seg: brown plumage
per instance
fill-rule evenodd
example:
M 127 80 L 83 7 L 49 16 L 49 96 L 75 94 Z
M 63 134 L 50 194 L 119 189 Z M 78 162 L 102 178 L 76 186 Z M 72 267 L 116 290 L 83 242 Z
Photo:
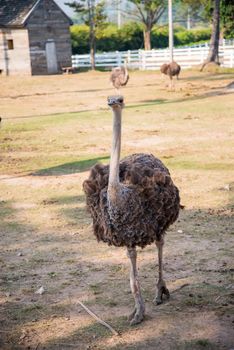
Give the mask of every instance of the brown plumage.
M 149 154 L 134 154 L 125 158 L 120 162 L 119 175 L 121 184 L 124 185 L 124 194 L 126 197 L 126 205 L 121 208 L 114 208 L 110 215 L 108 208 L 107 196 L 108 184 L 109 166 L 98 164 L 91 169 L 89 179 L 84 182 L 84 190 L 86 194 L 87 205 L 93 219 L 93 223 L 94 233 L 98 241 L 103 241 L 110 245 L 132 247 L 139 246 L 143 248 L 147 245 L 161 239 L 169 225 L 173 223 L 178 216 L 180 205 L 178 189 L 174 185 L 172 181 L 168 170 L 160 160 Z
M 129 79 L 129 75 L 127 67 L 127 61 L 125 61 L 123 66 L 112 68 L 112 71 L 110 77 L 110 81 L 113 86 L 116 90 L 118 90 L 122 87 L 126 85 L 127 85 Z
M 130 316 L 131 324 L 136 324 L 143 320 L 145 312 L 144 302 L 141 296 L 139 282 L 137 275 L 136 260 L 136 246 L 143 248 L 147 245 L 151 244 L 155 242 L 158 248 L 159 256 L 159 269 L 158 294 L 156 298 L 156 304 L 161 303 L 163 294 L 169 297 L 169 292 L 162 277 L 162 256 L 163 238 L 167 228 L 177 219 L 180 207 L 180 201 L 179 192 L 177 188 L 173 183 L 168 170 L 162 162 L 151 154 L 133 154 L 119 161 L 121 144 L 121 113 L 124 105 L 122 96 L 115 96 L 108 99 L 108 104 L 112 108 L 114 118 L 112 150 L 110 165 L 97 164 L 91 168 L 89 177 L 83 184 L 83 188 L 86 196 L 87 207 L 93 220 L 93 230 L 97 240 L 119 247 L 126 246 L 131 263 L 130 286 L 135 299 L 135 307 L 134 311 Z
M 181 69 L 180 65 L 174 61 L 168 64 L 163 64 L 160 68 L 161 73 L 162 73 L 169 76 L 172 81 L 172 79 L 175 75 L 177 78 L 178 79 Z
M 173 86 L 175 89 L 175 83 L 174 85 L 173 77 L 176 76 L 178 81 L 179 77 L 179 76 L 181 69 L 180 65 L 179 65 L 174 61 L 172 62 L 166 65 L 166 63 L 162 65 L 160 69 L 161 73 L 166 75 L 169 76 L 170 80 L 170 89 L 172 90 Z

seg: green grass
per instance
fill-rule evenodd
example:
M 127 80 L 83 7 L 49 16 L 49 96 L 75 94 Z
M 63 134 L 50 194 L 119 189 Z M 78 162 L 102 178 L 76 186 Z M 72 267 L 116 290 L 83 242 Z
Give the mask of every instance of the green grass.
M 36 118 L 28 118 L 5 123 L 1 131 L 0 148 L 2 160 L 0 164 L 0 174 L 12 174 L 29 173 L 40 176 L 47 175 L 58 175 L 69 174 L 86 171 L 97 162 L 108 162 L 111 142 L 111 120 L 109 111 L 99 111 L 95 112 L 88 112 L 50 115 Z M 221 122 L 216 118 L 214 126 L 213 114 L 219 115 L 222 110 L 222 117 L 227 116 L 226 125 L 230 116 L 229 109 L 224 110 L 222 104 L 207 103 L 204 99 L 191 100 L 187 98 L 169 100 L 166 104 L 157 100 L 130 106 L 125 111 L 123 122 L 123 139 L 122 156 L 134 152 L 134 147 L 126 147 L 125 143 L 129 140 L 129 131 L 134 134 L 134 130 L 142 128 L 142 134 L 138 133 L 131 139 L 141 140 L 142 137 L 153 138 L 165 136 L 165 146 L 167 135 L 175 136 L 178 141 L 177 147 L 184 142 L 184 137 L 191 137 L 192 144 L 196 144 L 192 140 L 194 135 L 202 135 L 209 128 L 211 133 Z M 170 159 L 165 159 L 166 164 L 170 167 L 177 169 L 223 170 L 228 171 L 232 169 L 231 162 L 219 162 L 208 158 L 192 159 L 194 155 L 190 153 L 186 157 L 182 154 L 177 154 Z M 208 152 L 212 146 L 209 142 L 209 135 L 206 143 L 204 139 L 195 145 L 201 154 L 205 148 Z M 154 147 L 161 157 L 165 156 L 165 151 L 161 153 L 160 148 Z M 188 113 L 192 116 L 193 120 L 186 120 Z M 134 108 L 139 108 L 140 113 L 135 114 Z M 146 134 L 157 128 L 157 133 Z M 219 141 L 224 145 L 225 137 Z M 200 116 L 196 121 L 196 116 Z
M 2 158 L 0 165 L 0 173 L 7 174 L 24 172 L 31 173 L 35 173 L 35 175 L 56 175 L 73 173 L 87 170 L 91 166 L 97 162 L 104 161 L 109 159 L 109 154 L 92 153 L 88 150 L 94 148 L 98 142 L 98 135 L 95 129 L 99 123 L 100 113 L 89 113 L 77 113 L 50 115 L 36 118 L 29 118 L 18 120 L 11 122 L 6 121 L 1 131 L 0 142 L 0 150 Z M 101 112 L 103 123 L 107 117 L 107 113 Z M 87 127 L 87 120 L 89 124 Z
M 17 323 L 29 321 L 35 318 L 36 317 L 43 315 L 45 315 L 46 310 L 41 304 L 35 303 L 31 303 L 31 304 L 19 306 L 14 307 L 9 310 L 9 316 L 16 321 L 17 321 Z
M 92 158 L 91 154 L 89 159 L 83 157 L 77 160 L 72 162 L 68 162 L 64 164 L 60 164 L 56 166 L 54 166 L 39 170 L 34 172 L 33 175 L 40 175 L 38 176 L 45 175 L 64 175 L 69 174 L 86 171 L 86 170 L 90 169 L 90 167 L 99 162 L 103 163 L 108 160 L 109 160 L 109 156 L 103 156 Z
M 94 284 L 90 284 L 89 287 L 91 291 L 92 291 L 94 295 L 102 294 L 102 283 L 98 283 Z
M 170 168 L 171 167 L 175 169 L 194 170 L 209 170 L 228 171 L 233 171 L 234 169 L 234 165 L 233 163 L 229 163 L 221 162 L 220 163 L 216 162 L 209 162 L 211 163 L 186 160 L 175 160 L 171 159 L 173 160 L 165 160 L 165 164 Z

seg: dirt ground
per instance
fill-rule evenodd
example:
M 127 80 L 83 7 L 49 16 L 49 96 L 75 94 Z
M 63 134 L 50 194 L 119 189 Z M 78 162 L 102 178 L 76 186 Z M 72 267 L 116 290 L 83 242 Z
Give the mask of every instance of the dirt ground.
M 95 241 L 92 231 L 90 218 L 86 211 L 82 183 L 87 178 L 89 167 L 97 161 L 108 162 L 111 136 L 111 115 L 106 105 L 106 97 L 114 92 L 108 81 L 109 72 L 92 72 L 46 77 L 0 77 L 0 114 L 2 118 L 0 133 L 0 233 L 1 237 L 0 268 L 0 349 L 65 350 L 69 349 L 86 350 L 156 350 L 234 350 L 233 270 L 234 225 L 233 214 L 234 171 L 233 162 L 233 139 L 234 95 L 233 88 L 226 88 L 234 79 L 234 72 L 222 71 L 216 74 L 184 71 L 175 86 L 175 91 L 169 91 L 166 85 L 167 81 L 156 72 L 132 72 L 128 86 L 123 91 L 126 103 L 124 112 L 122 154 L 141 152 L 154 153 L 169 167 L 174 183 L 180 188 L 181 199 L 185 207 L 177 221 L 167 232 L 164 256 L 165 279 L 171 294 L 170 300 L 159 306 L 154 305 L 157 270 L 156 247 L 152 245 L 138 252 L 139 276 L 146 305 L 146 317 L 145 322 L 130 328 L 127 317 L 134 305 L 129 285 L 129 262 L 124 249 L 111 247 Z M 91 317 L 77 302 L 82 302 L 121 334 L 115 335 Z
M 53 114 L 67 112 L 76 112 L 102 109 L 106 108 L 106 97 L 110 94 L 116 93 L 109 83 L 109 72 L 97 72 L 92 72 L 69 75 L 61 75 L 54 78 L 54 76 L 26 77 L 9 77 L 5 79 L 1 76 L 0 103 L 2 116 L 13 119 L 17 117 L 43 115 Z M 200 73 L 189 71 L 182 72 L 179 84 L 175 83 L 175 91 L 171 92 L 166 88 L 168 81 L 167 77 L 159 75 L 158 72 L 132 72 L 127 87 L 123 90 L 126 101 L 130 104 L 157 102 L 166 103 L 168 98 L 171 100 L 176 99 L 196 99 L 196 97 L 206 98 L 219 93 L 227 93 L 227 91 L 219 91 L 233 81 L 233 74 L 228 73 L 218 74 L 217 76 L 207 73 Z

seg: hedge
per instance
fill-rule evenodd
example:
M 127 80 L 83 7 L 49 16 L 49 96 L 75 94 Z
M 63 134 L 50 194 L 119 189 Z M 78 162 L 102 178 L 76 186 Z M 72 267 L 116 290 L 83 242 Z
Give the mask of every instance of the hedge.
M 96 33 L 96 44 L 97 52 L 104 52 L 113 51 L 136 50 L 144 47 L 142 24 L 136 23 L 127 23 L 120 28 L 119 30 L 115 24 L 108 24 L 101 29 L 98 29 Z M 174 28 L 174 40 L 175 46 L 194 44 L 204 41 L 210 40 L 211 30 L 206 28 L 186 30 L 185 28 L 179 26 Z M 85 25 L 73 25 L 71 28 L 72 50 L 73 54 L 83 54 L 89 52 L 89 27 Z M 168 27 L 163 27 L 159 28 L 155 26 L 152 31 L 151 40 L 152 48 L 163 48 L 168 47 Z

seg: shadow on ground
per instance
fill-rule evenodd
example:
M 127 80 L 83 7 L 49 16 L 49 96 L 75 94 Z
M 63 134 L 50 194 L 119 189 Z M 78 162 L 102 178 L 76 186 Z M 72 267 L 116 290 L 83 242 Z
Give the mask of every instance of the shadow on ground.
M 156 256 L 152 259 L 151 249 L 155 250 L 154 246 L 139 251 L 139 256 L 143 255 L 139 274 L 144 298 L 147 304 L 147 316 L 145 322 L 138 326 L 130 328 L 126 317 L 133 305 L 133 299 L 129 290 L 128 271 L 122 258 L 113 261 L 111 256 L 103 259 L 109 250 L 114 249 L 102 244 L 98 246 L 91 233 L 77 236 L 55 235 L 51 239 L 51 244 L 55 243 L 60 250 L 53 251 L 42 236 L 29 252 L 27 258 L 30 262 L 38 249 L 44 254 L 30 270 L 30 264 L 21 266 L 16 262 L 10 266 L 8 260 L 2 258 L 4 277 L 1 291 L 13 294 L 0 304 L 0 325 L 2 341 L 0 348 L 6 350 L 10 349 L 65 350 L 74 348 L 81 350 L 91 349 L 106 350 L 211 350 L 230 349 L 229 342 L 223 335 L 231 330 L 232 322 L 231 310 L 233 306 L 231 285 L 231 275 L 233 271 L 230 264 L 231 258 L 231 227 L 233 222 L 231 202 L 227 207 L 205 210 L 184 210 L 175 226 L 168 231 L 165 261 L 166 277 L 173 287 L 170 301 L 157 307 L 152 304 L 155 291 Z M 78 298 L 86 299 L 85 304 L 122 334 L 118 340 L 106 329 L 91 318 L 88 325 L 82 326 L 78 321 L 90 316 L 75 303 Z M 82 203 L 82 196 L 63 196 L 56 198 L 49 198 L 47 205 Z M 43 296 L 35 295 L 34 289 L 30 289 L 32 274 L 37 273 L 36 280 L 41 286 L 46 283 L 47 291 Z M 73 219 L 80 223 L 76 211 L 70 210 L 60 210 L 67 219 Z M 203 327 L 209 327 L 210 333 L 204 336 Z M 5 203 L 5 214 L 13 214 Z M 190 282 L 181 289 L 186 277 Z M 80 207 L 80 215 L 85 216 L 84 209 Z M 220 345 L 216 340 L 216 334 L 222 340 Z M 70 302 L 65 303 L 69 294 L 72 298 Z M 16 292 L 23 287 L 24 294 Z M 49 260 L 43 259 L 50 254 Z M 11 252 L 6 253 L 12 258 Z M 98 253 L 96 261 L 94 255 Z M 116 248 L 117 255 L 120 249 Z
M 98 157 L 90 159 L 86 159 L 84 160 L 66 163 L 56 166 L 48 168 L 38 170 L 30 174 L 30 175 L 41 176 L 56 176 L 72 174 L 83 172 L 88 170 L 94 165 L 102 161 L 110 159 L 109 158 L 109 156 L 104 156 L 102 157 Z
M 227 92 L 229 91 L 222 89 L 224 90 L 218 90 L 205 93 L 200 95 L 186 96 L 182 98 L 176 99 L 170 99 L 172 100 L 164 99 L 160 99 L 144 100 L 140 102 L 144 102 L 142 104 L 138 104 L 132 105 L 125 107 L 127 108 L 144 107 L 152 105 L 164 104 L 179 103 L 183 102 L 200 100 L 215 96 L 229 95 L 234 93 L 232 92 Z
M 204 72 L 202 75 L 202 73 L 199 75 L 187 77 L 180 77 L 180 80 L 189 81 L 194 81 L 198 80 L 207 81 L 205 80 L 211 81 L 209 80 L 215 81 L 222 80 L 226 78 L 230 78 L 233 74 L 234 77 L 234 74 L 230 73 L 222 73 L 218 74 L 208 73 Z

